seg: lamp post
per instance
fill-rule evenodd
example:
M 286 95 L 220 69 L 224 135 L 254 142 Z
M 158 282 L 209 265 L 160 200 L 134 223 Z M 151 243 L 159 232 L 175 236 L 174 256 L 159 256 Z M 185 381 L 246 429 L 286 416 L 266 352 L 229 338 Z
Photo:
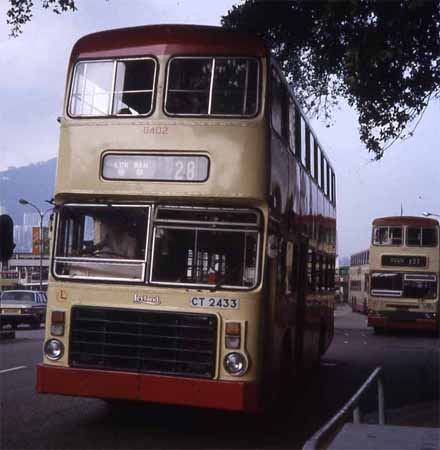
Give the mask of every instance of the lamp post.
M 422 215 L 426 217 L 434 216 L 435 217 L 439 217 L 440 219 L 440 214 L 436 214 L 431 212 L 423 212 Z
M 28 205 L 34 208 L 38 213 L 40 217 L 40 256 L 39 260 L 40 272 L 39 281 L 40 287 L 40 291 L 42 291 L 42 271 L 43 249 L 43 221 L 44 217 L 47 213 L 53 209 L 54 208 L 49 208 L 43 212 L 37 206 L 30 202 L 22 198 L 20 200 L 19 198 L 19 203 L 23 205 Z

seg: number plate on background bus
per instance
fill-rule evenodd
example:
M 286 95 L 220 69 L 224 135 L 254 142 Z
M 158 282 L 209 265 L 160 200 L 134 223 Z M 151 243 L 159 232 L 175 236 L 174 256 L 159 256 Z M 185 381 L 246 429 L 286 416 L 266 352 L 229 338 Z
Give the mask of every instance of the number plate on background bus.
M 209 160 L 207 156 L 193 155 L 134 155 L 108 154 L 104 156 L 102 170 L 102 176 L 106 179 L 114 180 L 165 181 L 180 181 L 199 182 L 206 181 L 208 177 L 209 167 Z
M 207 308 L 232 309 L 240 309 L 240 300 L 235 298 L 211 297 L 205 297 L 199 296 L 201 297 L 192 297 L 190 303 L 192 307 Z

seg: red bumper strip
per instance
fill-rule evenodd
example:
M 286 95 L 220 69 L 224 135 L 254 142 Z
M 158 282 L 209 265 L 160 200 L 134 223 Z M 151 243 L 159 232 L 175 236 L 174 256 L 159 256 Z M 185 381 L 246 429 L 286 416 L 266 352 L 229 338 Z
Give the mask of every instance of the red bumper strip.
M 104 398 L 113 398 L 182 405 L 188 405 L 200 407 L 254 412 L 258 410 L 258 389 L 256 383 L 218 381 L 122 372 L 84 369 L 69 368 L 37 364 L 37 392 L 77 396 Z
M 375 327 L 387 328 L 392 329 L 405 329 L 426 330 L 430 330 L 435 331 L 437 325 L 436 320 L 430 319 L 417 319 L 413 321 L 409 322 L 401 321 L 403 322 L 394 321 L 390 321 L 386 319 L 382 318 L 368 317 L 368 326 Z

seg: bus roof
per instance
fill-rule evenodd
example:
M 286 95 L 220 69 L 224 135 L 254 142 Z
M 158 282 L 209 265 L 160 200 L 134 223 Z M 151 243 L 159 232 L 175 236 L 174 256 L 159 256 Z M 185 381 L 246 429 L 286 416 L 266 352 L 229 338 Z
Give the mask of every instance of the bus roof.
M 267 55 L 267 50 L 262 40 L 256 36 L 248 33 L 226 30 L 220 27 L 192 25 L 169 25 L 153 25 L 107 30 L 87 35 L 78 40 L 72 50 L 70 61 L 72 63 L 79 59 L 126 57 L 169 54 L 194 55 L 262 56 Z
M 439 224 L 437 220 L 423 217 L 411 216 L 391 216 L 389 217 L 377 218 L 372 222 L 373 226 L 379 225 L 392 226 L 404 225 L 423 226 L 438 226 Z

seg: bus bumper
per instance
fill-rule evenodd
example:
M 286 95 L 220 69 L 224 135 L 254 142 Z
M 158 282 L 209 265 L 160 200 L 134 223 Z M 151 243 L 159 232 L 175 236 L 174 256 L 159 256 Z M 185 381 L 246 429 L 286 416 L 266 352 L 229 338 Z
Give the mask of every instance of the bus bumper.
M 372 327 L 394 329 L 412 329 L 427 330 L 436 331 L 437 323 L 436 319 L 428 319 L 416 318 L 410 321 L 409 320 L 403 321 L 395 321 L 385 318 L 374 317 L 368 316 L 368 326 Z
M 50 366 L 43 364 L 38 364 L 36 389 L 38 393 L 45 393 L 74 396 L 92 397 L 107 399 L 122 399 L 169 404 L 194 406 L 198 407 L 251 412 L 259 412 L 258 387 L 257 383 L 241 382 L 234 382 L 176 377 L 124 372 Z

